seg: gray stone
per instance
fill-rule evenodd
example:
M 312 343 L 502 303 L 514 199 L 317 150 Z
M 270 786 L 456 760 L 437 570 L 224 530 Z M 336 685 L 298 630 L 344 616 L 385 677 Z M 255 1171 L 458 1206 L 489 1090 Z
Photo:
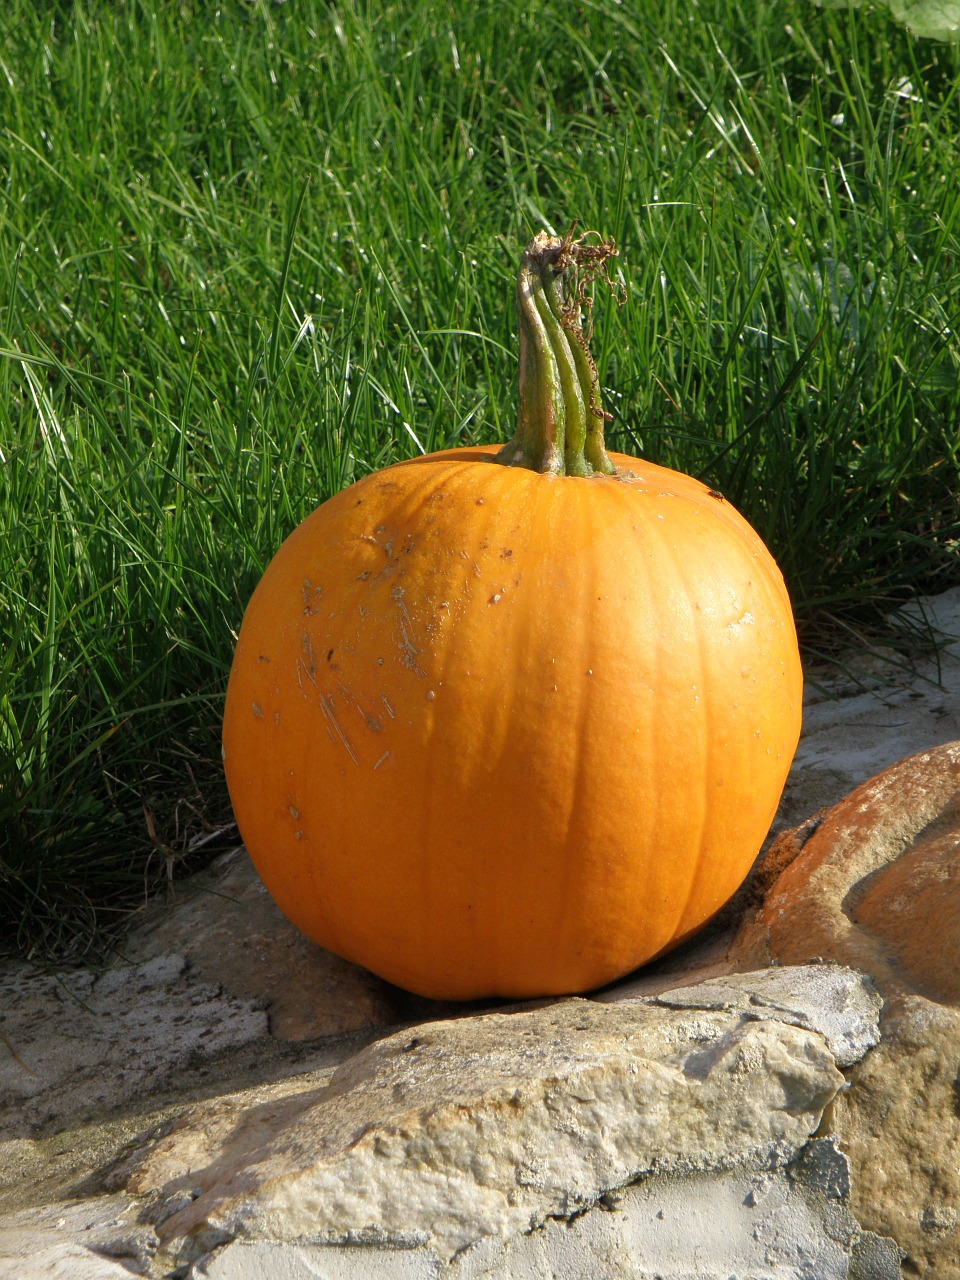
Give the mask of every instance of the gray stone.
M 15 1259 L 8 1259 L 0 1255 L 0 1280 L 130 1280 L 131 1271 L 119 1263 L 99 1255 L 72 1241 L 66 1241 L 50 1245 L 35 1244 L 29 1254 Z
M 892 1238 L 878 1235 L 869 1231 L 864 1231 L 852 1250 L 849 1274 L 849 1280 L 901 1280 L 902 1273 L 901 1265 L 905 1257 L 905 1252 L 899 1248 Z
M 855 971 L 831 966 L 806 965 L 770 969 L 722 979 L 718 978 L 660 994 L 654 1002 L 673 1008 L 718 1008 L 735 1009 L 752 1018 L 775 1018 L 822 1033 L 838 1066 L 851 1066 L 879 1041 L 878 1017 L 883 1001 Z
M 850 1170 L 848 1158 L 839 1148 L 835 1136 L 821 1138 L 815 1138 L 806 1144 L 792 1170 L 794 1177 L 812 1189 L 831 1199 L 848 1200 L 850 1192 Z
M 360 1246 L 350 1247 L 303 1245 L 235 1240 L 191 1268 L 189 1280 L 328 1280 L 440 1280 L 442 1265 L 439 1259 L 419 1251 L 390 1250 Z
M 845 673 L 834 667 L 806 674 L 803 731 L 779 813 L 778 826 L 796 825 L 823 807 L 834 805 L 863 781 L 905 757 L 960 738 L 960 587 L 935 596 L 925 597 L 903 611 L 906 622 L 917 631 L 938 637 L 942 648 L 934 657 L 914 663 L 899 653 L 867 651 L 848 655 Z
M 834 1237 L 843 1235 L 831 1221 L 832 1234 L 824 1228 L 824 1213 L 779 1173 L 752 1175 L 736 1172 L 678 1178 L 652 1177 L 627 1190 L 616 1212 L 594 1211 L 570 1223 L 550 1221 L 540 1231 L 510 1240 L 482 1266 L 475 1266 L 469 1250 L 449 1273 L 458 1280 L 528 1280 L 556 1277 L 560 1280 L 676 1280 L 736 1276 L 738 1280 L 808 1280 L 846 1280 L 852 1244 Z M 851 1216 L 841 1209 L 830 1216 L 843 1224 L 850 1242 L 860 1234 Z M 763 1194 L 753 1194 L 761 1182 Z
M 137 1205 L 126 1197 L 113 1196 L 87 1200 L 59 1203 L 0 1217 L 0 1280 L 129 1280 L 131 1273 L 148 1273 L 157 1241 L 154 1232 L 136 1221 Z
M 254 1002 L 238 999 L 212 984 L 192 985 L 184 981 L 185 960 L 180 955 L 165 955 L 137 965 L 127 965 L 98 974 L 84 969 L 50 976 L 22 964 L 0 973 L 0 1007 L 4 1011 L 3 1034 L 8 1052 L 0 1054 L 0 1137 L 26 1137 L 39 1125 L 61 1122 L 67 1117 L 98 1109 L 108 1111 L 155 1088 L 177 1068 L 265 1035 L 266 1015 Z
M 881 1043 L 849 1072 L 850 1085 L 831 1106 L 830 1123 L 851 1165 L 851 1207 L 861 1224 L 880 1235 L 891 1236 L 905 1249 L 911 1274 L 960 1279 L 960 1109 L 957 1105 L 957 1081 L 960 1077 L 960 788 L 960 742 L 942 744 L 882 771 L 816 820 L 780 836 L 758 871 L 759 901 L 745 918 L 727 956 L 731 966 L 794 965 L 812 954 L 865 971 L 887 999 L 881 1022 Z M 769 975 L 790 971 L 771 967 Z

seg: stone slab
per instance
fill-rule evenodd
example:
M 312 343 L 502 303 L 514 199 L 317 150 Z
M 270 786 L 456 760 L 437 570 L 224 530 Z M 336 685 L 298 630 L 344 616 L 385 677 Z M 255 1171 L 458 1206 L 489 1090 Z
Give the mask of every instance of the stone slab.
M 120 966 L 102 973 L 81 969 L 50 975 L 22 963 L 0 972 L 0 1007 L 3 1011 L 3 1051 L 0 1055 L 0 1138 L 29 1137 L 38 1127 L 60 1124 L 68 1117 L 109 1110 L 149 1092 L 191 1060 L 206 1059 L 266 1034 L 266 1013 L 256 1002 L 237 998 L 218 985 L 185 982 L 186 961 L 179 955 L 164 955 L 141 964 Z
M 125 1196 L 106 1196 L 97 1198 L 56 1203 L 0 1217 L 0 1280 L 129 1280 L 131 1274 L 147 1274 L 158 1244 L 155 1231 L 137 1221 L 138 1205 Z
M 960 587 L 940 594 L 921 598 L 902 612 L 917 634 L 938 638 L 940 652 L 913 661 L 895 652 L 850 652 L 846 672 L 826 668 L 815 685 L 807 672 L 802 734 L 778 816 L 777 828 L 796 825 L 820 809 L 837 803 L 857 785 L 905 757 L 960 738 Z
M 154 1136 L 117 1171 L 115 1184 L 151 1199 L 159 1237 L 171 1249 L 177 1239 L 218 1243 L 237 1236 L 293 1243 L 313 1242 L 432 1248 L 443 1261 L 487 1236 L 507 1239 L 590 1208 L 609 1192 L 649 1173 L 672 1174 L 782 1166 L 807 1142 L 844 1081 L 822 1032 L 799 1024 L 797 1008 L 750 1001 L 752 976 L 727 980 L 744 994 L 716 1008 L 638 1001 L 613 1004 L 573 998 L 532 1009 L 426 1024 L 380 1040 L 304 1091 L 223 1098 L 191 1108 L 161 1136 Z M 846 1006 L 851 1034 L 836 1036 L 848 1054 L 858 1034 L 864 1051 L 874 1041 L 878 1000 L 859 979 L 840 969 L 805 975 L 812 994 L 802 1001 L 803 975 L 791 985 L 794 1006 L 810 1006 L 826 994 L 832 1011 Z

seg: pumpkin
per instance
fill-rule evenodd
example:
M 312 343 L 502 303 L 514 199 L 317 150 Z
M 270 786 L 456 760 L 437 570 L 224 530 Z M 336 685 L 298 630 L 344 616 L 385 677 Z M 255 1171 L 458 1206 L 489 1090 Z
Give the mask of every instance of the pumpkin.
M 509 445 L 440 451 L 369 475 L 321 505 L 286 540 L 261 579 L 243 619 L 228 687 L 223 734 L 225 770 L 240 832 L 268 890 L 291 921 L 322 946 L 413 992 L 436 998 L 528 997 L 585 991 L 616 979 L 692 935 L 728 901 L 746 877 L 774 816 L 800 733 L 802 678 L 791 608 L 781 574 L 758 536 L 732 506 L 695 479 L 605 449 L 596 371 L 580 323 L 584 284 L 613 251 L 612 246 L 539 235 L 525 252 L 519 274 L 520 402 L 517 433 Z

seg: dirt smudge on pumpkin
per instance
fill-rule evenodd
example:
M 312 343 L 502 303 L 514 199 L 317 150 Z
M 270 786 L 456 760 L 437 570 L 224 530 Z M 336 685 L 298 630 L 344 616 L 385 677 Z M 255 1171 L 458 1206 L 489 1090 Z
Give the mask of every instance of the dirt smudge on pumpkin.
M 302 612 L 307 616 L 314 616 L 319 610 L 319 603 L 322 598 L 323 592 L 322 586 L 315 586 L 309 578 L 305 578 L 301 590 L 304 607 Z
M 382 722 L 378 718 L 366 711 L 357 703 L 357 710 L 362 717 L 369 729 L 373 732 L 378 733 L 382 731 Z

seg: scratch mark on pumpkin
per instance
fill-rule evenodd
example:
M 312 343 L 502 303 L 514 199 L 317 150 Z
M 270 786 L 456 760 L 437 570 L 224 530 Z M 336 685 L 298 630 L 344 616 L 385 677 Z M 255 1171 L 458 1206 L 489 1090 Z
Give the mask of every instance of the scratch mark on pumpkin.
M 354 764 L 359 765 L 359 761 L 349 740 L 336 717 L 334 705 L 332 697 L 322 692 L 320 698 L 321 709 L 328 723 L 332 727 Z
M 264 718 L 264 713 L 262 708 L 255 700 L 252 705 L 253 712 L 256 717 L 260 718 Z
M 380 696 L 383 703 L 391 719 L 395 719 L 395 713 L 386 695 L 382 693 Z
M 316 687 L 318 687 L 317 681 L 315 677 L 315 662 L 312 668 L 307 665 L 303 658 L 298 656 L 297 661 L 297 673 L 299 686 L 302 694 L 306 695 L 303 683 L 303 676 L 306 675 L 307 679 Z
M 374 765 L 374 770 L 378 769 L 392 754 L 390 750 L 387 750 Z
M 396 586 L 391 593 L 391 597 L 397 605 L 399 618 L 400 634 L 399 646 L 405 665 L 419 675 L 427 675 L 416 659 L 420 651 L 414 640 L 412 621 L 405 600 L 405 594 L 403 588 Z
M 316 667 L 317 667 L 316 658 L 311 639 L 309 633 L 305 631 L 301 635 L 301 646 L 304 656 L 305 668 L 311 680 L 315 683 Z
M 358 536 L 358 540 L 369 544 L 375 546 L 384 553 L 388 560 L 394 559 L 394 551 L 395 541 L 392 537 L 381 543 L 376 537 L 369 534 L 362 534 Z M 382 533 L 385 531 L 383 526 L 379 526 L 375 532 Z

